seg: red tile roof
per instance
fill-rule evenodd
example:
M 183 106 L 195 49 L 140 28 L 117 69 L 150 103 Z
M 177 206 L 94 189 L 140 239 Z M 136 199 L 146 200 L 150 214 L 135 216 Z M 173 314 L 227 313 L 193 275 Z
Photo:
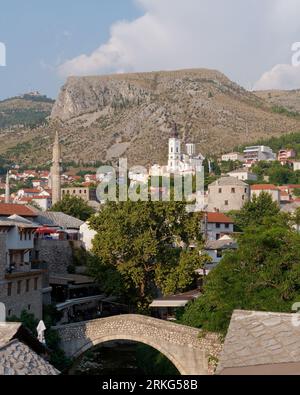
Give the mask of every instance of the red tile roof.
M 207 219 L 208 223 L 225 223 L 233 224 L 234 222 L 233 220 L 224 214 L 222 213 L 207 213 Z
M 274 185 L 270 184 L 256 184 L 258 185 L 253 185 L 251 186 L 251 190 L 255 191 L 256 189 L 256 191 L 265 190 L 279 190 L 279 188 Z
M 42 190 L 31 188 L 26 188 L 28 189 L 23 189 L 24 191 L 24 193 L 31 193 L 33 194 L 42 192 L 40 191 Z
M 14 204 L 10 204 L 0 203 L 0 216 L 6 216 L 17 215 L 25 217 L 36 217 L 37 215 L 29 207 L 22 205 Z

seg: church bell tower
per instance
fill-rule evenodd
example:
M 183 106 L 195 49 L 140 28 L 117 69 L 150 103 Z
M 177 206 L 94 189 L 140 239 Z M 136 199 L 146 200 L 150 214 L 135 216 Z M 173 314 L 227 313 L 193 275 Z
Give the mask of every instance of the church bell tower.
M 180 170 L 181 152 L 181 141 L 179 137 L 178 129 L 176 123 L 174 123 L 173 126 L 171 135 L 169 141 L 169 150 L 168 165 L 168 169 L 169 173 L 176 173 Z

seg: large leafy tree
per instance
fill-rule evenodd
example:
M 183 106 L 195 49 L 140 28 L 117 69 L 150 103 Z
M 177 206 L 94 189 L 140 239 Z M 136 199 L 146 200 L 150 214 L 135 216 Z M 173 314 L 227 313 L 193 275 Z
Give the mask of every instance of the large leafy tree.
M 62 212 L 68 215 L 72 216 L 81 220 L 84 221 L 88 220 L 95 212 L 84 200 L 75 196 L 70 196 L 66 195 L 63 199 L 52 207 L 51 211 L 56 212 Z
M 242 230 L 246 228 L 251 225 L 257 225 L 262 224 L 266 217 L 274 217 L 278 216 L 280 212 L 280 208 L 278 204 L 272 200 L 272 198 L 270 194 L 264 192 L 257 196 L 253 195 L 252 199 L 245 204 L 241 211 L 233 213 L 232 214 L 235 224 L 238 228 Z
M 194 303 L 187 308 L 182 318 L 183 323 L 190 325 L 216 331 L 226 331 L 233 311 L 237 309 L 282 312 L 290 312 L 293 303 L 300 299 L 300 235 L 289 227 L 282 216 L 275 217 L 265 217 L 262 224 L 257 226 L 250 225 L 239 239 L 239 249 L 235 252 L 227 253 L 217 268 L 208 276 L 204 289 L 204 295 Z
M 111 202 L 106 204 L 102 211 L 91 219 L 90 224 L 97 233 L 93 245 L 94 258 L 90 262 L 90 271 L 105 288 L 107 292 L 120 293 L 128 302 L 144 307 L 156 296 L 158 287 L 165 294 L 183 291 L 192 285 L 195 279 L 195 269 L 202 266 L 205 257 L 199 258 L 199 248 L 201 248 L 202 236 L 200 230 L 201 214 L 187 214 L 185 203 L 141 202 L 135 203 L 131 202 L 115 203 Z M 187 248 L 193 242 L 196 247 L 195 251 Z

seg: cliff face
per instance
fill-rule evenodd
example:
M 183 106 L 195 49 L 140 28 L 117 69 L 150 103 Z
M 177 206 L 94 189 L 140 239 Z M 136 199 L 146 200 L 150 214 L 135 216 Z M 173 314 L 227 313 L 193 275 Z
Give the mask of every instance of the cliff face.
M 28 159 L 36 149 L 41 150 L 41 140 L 43 144 L 43 158 L 50 156 L 51 139 L 54 127 L 59 129 L 64 150 L 65 161 L 73 160 L 86 162 L 97 161 L 113 161 L 120 157 L 127 157 L 130 164 L 145 165 L 156 163 L 166 164 L 168 141 L 172 122 L 177 122 L 181 137 L 185 140 L 193 140 L 197 145 L 197 150 L 205 154 L 217 154 L 231 149 L 236 145 L 253 142 L 260 139 L 300 130 L 300 120 L 272 111 L 272 103 L 242 88 L 217 71 L 203 69 L 168 72 L 160 72 L 91 77 L 72 77 L 67 80 L 53 108 L 49 127 L 35 131 L 33 138 L 25 140 L 29 146 Z
M 52 119 L 59 119 L 65 121 L 84 115 L 109 109 L 114 110 L 140 108 L 153 104 L 171 109 L 178 104 L 184 105 L 191 104 L 209 108 L 209 104 L 216 94 L 223 94 L 230 95 L 234 98 L 241 98 L 254 104 L 260 100 L 232 82 L 222 74 L 216 71 L 203 69 L 197 70 L 188 70 L 169 72 L 126 74 L 98 77 L 70 77 L 62 89 L 52 112 Z

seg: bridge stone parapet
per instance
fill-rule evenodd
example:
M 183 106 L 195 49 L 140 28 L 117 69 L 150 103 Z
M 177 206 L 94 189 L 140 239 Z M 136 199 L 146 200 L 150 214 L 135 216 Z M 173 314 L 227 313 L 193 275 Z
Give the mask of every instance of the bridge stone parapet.
M 55 327 L 61 339 L 61 347 L 69 357 L 78 358 L 85 352 L 91 348 L 102 343 L 117 340 L 125 340 L 138 342 L 146 344 L 156 349 L 166 356 L 176 367 L 182 375 L 204 375 L 211 374 L 212 370 L 209 361 L 216 359 L 221 351 L 222 346 L 218 335 L 210 333 L 206 334 L 197 329 L 164 321 L 149 317 L 136 315 L 122 315 L 63 326 Z

